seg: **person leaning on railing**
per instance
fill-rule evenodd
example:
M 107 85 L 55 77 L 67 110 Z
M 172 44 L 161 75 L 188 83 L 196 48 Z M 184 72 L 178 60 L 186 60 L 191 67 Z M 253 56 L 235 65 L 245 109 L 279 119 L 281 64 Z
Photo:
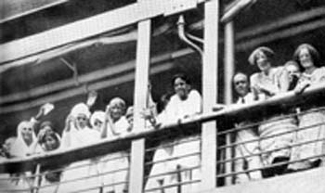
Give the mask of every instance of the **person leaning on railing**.
M 258 132 L 261 138 L 260 143 L 262 163 L 269 168 L 262 169 L 263 177 L 268 177 L 284 173 L 287 167 L 287 163 L 273 168 L 272 165 L 288 161 L 291 153 L 290 147 L 293 141 L 294 135 L 292 132 L 297 128 L 296 120 L 293 118 L 281 118 L 281 116 L 274 115 L 270 117 L 267 117 L 265 121 L 259 125 Z M 260 47 L 255 49 L 249 57 L 250 64 L 255 65 L 259 68 L 260 72 L 251 75 L 250 79 L 252 92 L 257 96 L 263 95 L 262 100 L 266 100 L 271 97 L 288 91 L 289 85 L 289 78 L 288 73 L 284 67 L 274 67 L 272 64 L 274 57 L 274 51 L 267 47 Z M 280 134 L 285 133 L 287 134 Z
M 288 71 L 289 81 L 289 87 L 288 89 L 289 91 L 294 90 L 298 83 L 298 81 L 301 75 L 301 70 L 299 65 L 296 61 L 292 60 L 288 60 L 284 65 L 284 68 Z
M 50 112 L 53 108 L 54 107 L 50 104 L 46 104 L 42 106 L 41 106 L 36 116 L 32 117 L 29 121 L 24 121 L 20 122 L 17 128 L 17 137 L 15 141 L 13 142 L 9 152 L 10 158 L 25 158 L 29 156 L 34 154 L 40 150 L 37 149 L 38 145 L 35 129 L 37 123 L 40 118 Z M 15 185 L 20 188 L 24 189 L 26 188 L 30 188 L 32 183 L 32 172 L 28 171 L 23 173 L 18 174 L 14 174 L 13 180 Z
M 168 192 L 173 192 L 173 188 L 165 188 L 172 184 L 173 179 L 172 175 L 160 175 L 165 174 L 170 172 L 174 172 L 176 167 L 174 160 L 169 160 L 173 158 L 173 152 L 174 148 L 170 144 L 171 140 L 168 141 L 163 141 L 157 148 L 154 153 L 153 160 L 153 165 L 150 172 L 148 180 L 145 186 L 145 190 L 149 190 L 156 189 L 156 191 L 149 191 L 155 193 L 159 193 L 163 191 L 167 193 Z M 159 123 L 161 123 L 165 120 L 166 116 L 166 107 L 170 100 L 171 94 L 164 94 L 161 99 L 157 106 L 160 107 L 160 112 L 157 117 L 153 117 L 153 113 L 149 112 L 150 122 L 154 128 L 159 128 Z
M 319 166 L 324 162 L 324 156 L 320 156 L 325 153 L 325 144 L 324 140 L 325 136 L 325 127 L 324 123 L 325 117 L 324 110 L 313 111 L 312 110 L 317 110 L 315 105 L 315 107 L 309 107 L 312 112 L 302 113 L 299 117 L 299 127 L 301 130 L 297 131 L 296 144 L 303 143 L 307 144 L 294 147 L 292 152 L 291 161 L 300 161 L 290 165 L 289 168 L 293 170 L 297 170 L 306 169 Z M 325 84 L 325 68 L 320 66 L 320 60 L 318 51 L 314 47 L 309 44 L 301 44 L 294 53 L 294 59 L 296 60 L 303 70 L 297 85 L 294 92 L 298 95 L 303 92 L 305 88 L 309 87 L 313 87 L 319 84 Z M 311 143 L 306 143 L 313 141 L 314 140 L 319 140 Z M 320 157 L 313 157 L 318 156 Z
M 257 132 L 257 127 L 252 127 L 250 128 L 246 128 L 239 130 L 236 134 L 236 138 L 235 143 L 245 143 L 236 146 L 235 151 L 235 159 L 236 157 L 235 166 L 235 172 L 244 172 L 245 170 L 249 170 L 259 168 L 262 166 L 261 162 L 260 155 L 255 155 L 260 153 L 259 144 L 257 139 L 259 138 Z M 238 96 L 238 101 L 237 99 L 236 105 L 252 104 L 252 103 L 257 102 L 257 99 L 249 89 L 249 83 L 247 75 L 241 72 L 239 72 L 234 75 L 233 80 L 234 88 Z M 261 179 L 262 175 L 260 170 L 256 170 L 258 171 L 254 171 L 237 174 L 235 178 L 235 183 L 241 183 L 253 180 Z M 236 124 L 236 128 L 240 129 L 240 128 L 250 123 L 248 121 L 244 121 Z M 244 142 L 255 140 L 255 141 L 246 143 Z
M 173 192 L 177 192 L 178 190 L 182 192 L 195 192 L 198 188 L 198 183 L 191 183 L 191 181 L 198 180 L 200 179 L 200 170 L 192 168 L 200 166 L 200 155 L 195 155 L 187 156 L 186 154 L 193 152 L 198 153 L 200 150 L 200 144 L 197 135 L 190 135 L 192 136 L 180 138 L 175 141 L 175 145 L 172 146 L 173 151 L 172 156 L 175 160 L 173 164 L 173 168 L 171 170 L 175 172 L 170 176 L 169 181 L 164 184 L 173 186 L 175 186 L 167 191 Z M 173 78 L 171 82 L 175 92 L 171 97 L 165 109 L 164 114 L 161 114 L 159 120 L 151 116 L 145 115 L 145 119 L 154 120 L 153 123 L 154 125 L 162 127 L 167 124 L 176 122 L 186 118 L 190 119 L 200 113 L 202 109 L 202 100 L 201 96 L 198 91 L 192 89 L 189 78 L 184 74 L 176 74 Z M 179 183 L 186 183 L 180 185 Z M 181 132 L 187 132 L 186 130 Z
M 104 192 L 122 193 L 127 191 L 127 186 L 126 182 L 128 178 L 129 164 L 128 151 L 123 151 L 103 156 L 101 159 L 101 165 L 102 173 L 107 173 L 103 176 L 101 181 L 108 185 L 108 184 L 112 184 L 104 188 Z M 114 139 L 128 135 L 130 132 L 130 125 L 128 121 L 125 116 L 126 104 L 122 98 L 116 97 L 111 99 L 109 103 L 106 107 L 105 113 L 104 126 L 101 132 L 101 139 Z M 114 173 L 110 173 L 115 170 L 121 170 Z
M 39 146 L 41 149 L 43 153 L 50 152 L 59 149 L 61 142 L 60 136 L 54 130 L 53 124 L 49 121 L 46 121 L 41 124 L 40 129 L 40 130 L 37 137 Z M 55 190 L 58 186 L 54 185 L 54 183 L 60 182 L 62 172 L 60 171 L 53 171 L 55 172 L 49 171 L 41 171 L 43 174 L 40 182 L 40 186 L 49 186 L 46 188 L 41 188 L 40 192 L 54 192 Z
M 100 134 L 97 130 L 90 128 L 89 123 L 90 114 L 89 107 L 84 103 L 77 103 L 71 110 L 69 114 L 66 119 L 66 124 L 62 136 L 61 145 L 61 149 L 65 150 L 68 149 L 82 147 L 98 142 L 100 139 Z M 97 164 L 97 160 L 93 159 L 91 160 L 83 160 L 74 162 L 64 169 L 62 173 L 61 183 L 59 184 L 58 191 L 61 192 L 67 192 L 81 190 L 99 185 L 99 179 L 94 177 L 85 179 L 82 179 L 88 176 L 94 175 L 98 175 Z M 93 190 L 93 192 L 98 192 L 97 190 Z

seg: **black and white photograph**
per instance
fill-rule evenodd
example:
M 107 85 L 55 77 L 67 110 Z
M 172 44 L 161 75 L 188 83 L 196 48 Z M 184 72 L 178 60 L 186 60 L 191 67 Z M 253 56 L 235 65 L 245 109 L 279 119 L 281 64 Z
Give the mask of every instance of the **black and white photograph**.
M 325 0 L 0 0 L 0 193 L 325 193 Z

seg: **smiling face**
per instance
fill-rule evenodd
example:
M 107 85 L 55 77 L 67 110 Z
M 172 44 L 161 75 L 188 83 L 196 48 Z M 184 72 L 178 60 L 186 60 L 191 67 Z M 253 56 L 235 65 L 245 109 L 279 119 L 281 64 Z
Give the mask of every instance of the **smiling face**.
M 267 71 L 271 68 L 271 64 L 269 59 L 265 54 L 264 52 L 260 51 L 256 54 L 256 63 L 259 69 L 263 72 Z
M 314 66 L 314 65 L 312 57 L 309 51 L 306 47 L 303 47 L 300 51 L 298 57 L 299 57 L 299 61 L 301 65 L 304 69 L 309 68 L 315 67 Z
M 174 80 L 174 87 L 175 93 L 179 96 L 181 100 L 183 100 L 187 99 L 190 89 L 191 88 L 189 84 L 183 79 L 179 77 Z
M 124 106 L 121 101 L 117 100 L 112 100 L 110 103 L 109 107 L 109 111 L 110 115 L 113 120 L 114 121 L 115 121 L 119 120 L 122 116 L 124 112 Z
M 249 92 L 249 87 L 248 78 L 245 74 L 239 73 L 235 75 L 233 80 L 235 89 L 238 94 L 243 97 L 244 96 Z

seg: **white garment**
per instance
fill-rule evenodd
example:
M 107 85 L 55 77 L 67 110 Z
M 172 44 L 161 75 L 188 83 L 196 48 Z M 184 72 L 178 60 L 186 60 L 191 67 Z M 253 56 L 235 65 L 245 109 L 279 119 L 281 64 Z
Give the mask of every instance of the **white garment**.
M 33 120 L 29 121 L 23 121 L 18 125 L 17 130 L 17 137 L 15 141 L 10 149 L 10 155 L 14 157 L 17 157 L 24 158 L 34 153 L 37 145 L 37 141 L 36 136 L 34 130 L 34 126 L 35 122 Z M 34 181 L 30 179 L 31 173 L 32 172 L 22 172 L 24 173 L 14 175 L 17 179 L 13 180 L 15 188 L 20 189 L 29 189 Z M 22 132 L 23 128 L 31 128 L 33 129 L 32 138 L 32 143 L 29 145 L 27 145 L 23 137 Z
M 174 122 L 181 118 L 182 118 L 200 113 L 201 113 L 202 103 L 202 99 L 198 91 L 194 90 L 191 90 L 188 95 L 187 99 L 185 100 L 181 100 L 179 96 L 176 94 L 172 96 L 169 103 L 167 104 L 166 109 L 166 117 L 165 121 L 174 121 Z
M 17 130 L 17 137 L 10 150 L 10 155 L 14 157 L 25 157 L 29 155 L 33 154 L 37 144 L 37 139 L 34 130 L 34 123 L 31 121 L 23 121 L 18 125 Z M 33 129 L 32 138 L 32 143 L 29 145 L 27 145 L 24 139 L 22 134 L 22 130 L 27 127 Z
M 188 117 L 201 113 L 202 103 L 202 99 L 198 91 L 192 89 L 185 100 L 181 100 L 179 96 L 176 94 L 172 96 L 169 103 L 167 104 L 165 114 L 163 119 L 166 123 L 175 122 L 180 119 Z M 177 187 L 176 183 L 186 182 L 200 179 L 200 169 L 190 169 L 188 168 L 196 167 L 200 165 L 200 154 L 177 158 L 171 166 L 173 171 L 177 171 L 177 166 L 182 170 L 186 170 L 179 173 L 180 179 L 177 179 L 177 174 L 170 175 L 169 181 L 163 186 L 170 185 L 175 185 L 171 188 L 165 190 L 171 192 L 177 192 Z M 196 153 L 200 152 L 200 141 L 196 139 L 200 136 L 197 135 L 192 136 L 181 139 L 174 141 L 176 143 L 173 148 L 173 152 L 172 157 L 177 157 L 184 156 L 188 154 Z M 183 192 L 195 192 L 198 188 L 198 183 L 190 183 L 188 184 L 184 184 L 179 186 Z M 161 124 L 164 125 L 164 123 Z
M 98 176 L 99 172 L 98 167 L 99 167 L 96 159 L 89 160 L 85 160 L 74 162 L 64 169 L 62 174 L 61 183 L 58 188 L 58 192 L 74 192 L 83 190 L 88 189 L 92 190 L 86 192 L 98 192 L 99 188 L 92 189 L 90 189 L 95 187 L 100 185 L 100 181 Z M 100 140 L 100 133 L 96 130 L 92 129 L 87 126 L 83 128 L 76 128 L 75 124 L 70 124 L 70 131 L 64 131 L 62 137 L 62 148 L 74 148 L 81 147 L 96 143 Z M 77 118 L 80 114 L 84 114 L 88 119 L 90 115 L 88 108 L 85 104 L 81 103 L 75 106 L 71 111 L 70 116 Z
M 235 149 L 236 158 L 240 158 L 235 161 L 235 171 L 238 172 L 244 172 L 242 171 L 258 168 L 262 166 L 260 157 L 259 155 L 250 157 L 242 158 L 238 157 L 250 156 L 248 155 L 259 153 L 259 141 L 251 142 L 245 144 L 237 145 Z M 259 137 L 255 131 L 254 133 L 254 128 L 251 128 L 238 131 L 236 135 L 236 143 L 242 143 L 246 141 L 257 140 Z M 237 174 L 235 180 L 236 183 L 242 183 L 250 180 L 257 179 L 262 179 L 261 171 L 259 169 L 258 171 L 248 172 Z M 248 93 L 243 97 L 239 97 L 236 104 L 238 105 L 247 104 L 251 104 L 257 101 L 252 93 Z M 249 123 L 243 122 L 235 126 L 238 128 L 243 127 Z M 247 168 L 245 168 L 245 163 L 247 163 Z
M 100 181 L 105 185 L 104 192 L 114 191 L 114 193 L 122 193 L 127 190 L 127 186 L 126 182 L 129 174 L 129 161 L 127 152 L 117 152 L 110 154 L 106 155 L 101 158 L 100 170 L 103 174 Z M 114 123 L 114 126 L 116 134 L 121 137 L 125 136 L 129 134 L 128 127 L 129 129 L 129 124 L 125 116 L 122 116 L 119 120 Z M 107 126 L 108 132 L 107 138 L 111 138 L 112 139 L 116 138 L 111 131 L 109 123 Z M 119 169 L 121 171 L 115 171 Z M 110 173 L 113 172 L 115 173 Z

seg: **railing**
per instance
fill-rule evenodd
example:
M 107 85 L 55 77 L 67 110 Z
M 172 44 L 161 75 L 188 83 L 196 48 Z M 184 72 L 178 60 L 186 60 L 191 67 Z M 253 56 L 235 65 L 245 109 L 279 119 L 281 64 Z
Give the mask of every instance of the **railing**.
M 244 145 L 256 143 L 260 144 L 266 141 L 281 136 L 294 135 L 298 132 L 307 131 L 325 124 L 323 121 L 282 132 L 262 136 L 258 138 L 240 141 L 235 139 L 236 134 L 240 131 L 268 124 L 306 116 L 317 112 L 322 113 L 324 109 L 322 99 L 325 93 L 324 84 L 314 88 L 309 88 L 303 93 L 297 96 L 293 91 L 271 98 L 266 101 L 253 104 L 238 106 L 232 106 L 217 112 L 202 114 L 192 119 L 183 119 L 165 126 L 160 129 L 153 129 L 131 134 L 122 138 L 111 140 L 105 140 L 93 145 L 66 150 L 50 152 L 45 154 L 32 156 L 25 159 L 12 159 L 0 163 L 0 185 L 0 192 L 70 192 L 108 192 L 112 191 L 119 192 L 127 191 L 128 183 L 132 183 L 132 179 L 128 177 L 131 158 L 130 151 L 131 141 L 146 138 L 145 162 L 143 183 L 145 192 L 182 192 L 195 191 L 200 192 L 203 173 L 201 173 L 201 153 L 200 144 L 202 139 L 201 134 L 201 123 L 217 120 L 218 155 L 217 164 L 217 173 L 218 186 L 223 186 L 235 183 L 238 175 L 250 173 L 257 171 L 262 172 L 263 178 L 268 177 L 267 172 L 273 172 L 294 163 L 300 163 L 306 160 L 325 157 L 323 153 L 306 156 L 300 159 L 282 160 L 274 163 L 247 168 L 239 171 L 235 166 L 237 161 L 253 157 L 262 158 L 271 153 L 276 153 L 282 150 L 289 151 L 297 147 L 303 147 L 313 143 L 323 143 L 325 139 L 321 138 L 297 142 L 293 141 L 287 146 L 271 148 L 245 155 L 233 155 L 237 147 Z M 231 143 L 226 145 L 225 134 L 233 135 Z M 230 171 L 226 170 L 225 164 L 231 164 Z M 52 175 L 52 183 L 45 179 Z M 231 156 L 225 156 L 225 152 L 231 152 Z M 234 123 L 243 123 L 238 126 L 234 127 Z M 279 172 L 273 175 L 281 175 L 285 172 Z M 15 182 L 23 185 L 16 186 Z M 61 176 L 60 180 L 55 178 Z

